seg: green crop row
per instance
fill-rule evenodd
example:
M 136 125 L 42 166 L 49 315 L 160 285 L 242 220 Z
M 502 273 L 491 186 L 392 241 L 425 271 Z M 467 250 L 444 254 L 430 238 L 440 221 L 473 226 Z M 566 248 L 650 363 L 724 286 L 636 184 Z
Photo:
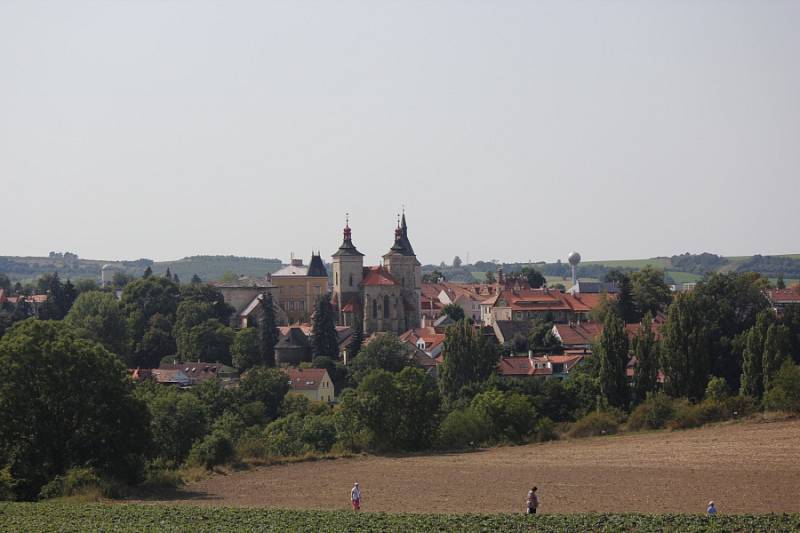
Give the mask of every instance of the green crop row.
M 573 515 L 545 515 L 532 516 L 504 514 L 427 515 L 417 514 L 358 513 L 343 511 L 296 511 L 286 510 L 126 504 L 62 504 L 0 503 L 0 531 L 5 532 L 74 532 L 96 531 L 109 532 L 224 532 L 243 531 L 266 532 L 406 532 L 410 531 L 457 532 L 557 532 L 570 531 L 647 532 L 703 532 L 707 531 L 746 532 L 800 531 L 800 514 L 766 515 L 721 515 L 711 518 L 700 515 L 579 514 Z

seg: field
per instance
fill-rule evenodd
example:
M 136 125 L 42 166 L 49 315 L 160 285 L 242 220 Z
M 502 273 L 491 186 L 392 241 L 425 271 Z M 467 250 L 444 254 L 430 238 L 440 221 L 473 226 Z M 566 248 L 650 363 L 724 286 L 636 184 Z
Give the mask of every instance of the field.
M 702 513 L 709 500 L 715 500 L 721 513 L 800 513 L 800 420 L 785 421 L 728 423 L 692 430 L 669 432 L 663 431 L 490 449 L 468 453 L 390 457 L 361 457 L 265 467 L 209 477 L 174 493 L 160 495 L 151 502 L 293 509 L 347 509 L 350 485 L 359 480 L 364 491 L 364 509 L 368 511 L 427 513 L 517 513 L 522 509 L 528 487 L 538 485 L 543 513 Z
M 530 517 L 518 513 L 513 515 L 393 515 L 381 513 L 357 513 L 342 511 L 297 511 L 176 506 L 112 505 L 0 504 L 0 532 L 50 532 L 112 531 L 117 532 L 222 532 L 245 531 L 278 532 L 380 532 L 418 531 L 489 532 L 639 531 L 643 532 L 760 531 L 768 532 L 797 531 L 800 526 L 800 515 L 718 516 L 711 519 L 696 515 L 545 515 Z

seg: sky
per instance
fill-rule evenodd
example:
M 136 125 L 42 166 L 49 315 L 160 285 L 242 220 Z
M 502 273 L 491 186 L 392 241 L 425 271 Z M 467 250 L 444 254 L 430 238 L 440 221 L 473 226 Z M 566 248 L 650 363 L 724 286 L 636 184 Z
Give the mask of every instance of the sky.
M 320 250 L 327 259 L 339 246 L 347 212 L 356 246 L 374 263 L 391 247 L 398 212 L 405 206 L 411 242 L 423 264 L 450 260 L 553 261 L 577 249 L 585 260 L 640 258 L 706 251 L 729 255 L 799 253 L 800 143 L 800 1 L 446 1 L 94 1 L 46 2 L 0 1 L 0 193 L 3 199 L 0 255 L 46 255 L 50 250 L 75 252 L 84 258 L 169 260 L 199 253 L 287 258 Z

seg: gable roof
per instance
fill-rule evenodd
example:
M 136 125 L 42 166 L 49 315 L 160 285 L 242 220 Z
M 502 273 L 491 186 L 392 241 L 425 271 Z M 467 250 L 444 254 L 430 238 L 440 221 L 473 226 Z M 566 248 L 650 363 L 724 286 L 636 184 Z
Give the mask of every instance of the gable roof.
M 281 335 L 281 337 L 275 346 L 277 349 L 300 348 L 306 348 L 310 346 L 308 335 L 307 336 L 299 326 L 289 326 L 287 331 Z
M 316 368 L 309 368 L 305 369 L 297 368 L 290 368 L 286 370 L 289 380 L 289 384 L 293 390 L 318 390 L 322 385 L 323 381 L 328 381 L 330 384 L 330 378 L 326 379 L 327 373 L 326 369 Z
M 327 278 L 328 274 L 319 254 L 312 254 L 311 260 L 307 272 L 307 276 L 312 277 L 323 277 Z

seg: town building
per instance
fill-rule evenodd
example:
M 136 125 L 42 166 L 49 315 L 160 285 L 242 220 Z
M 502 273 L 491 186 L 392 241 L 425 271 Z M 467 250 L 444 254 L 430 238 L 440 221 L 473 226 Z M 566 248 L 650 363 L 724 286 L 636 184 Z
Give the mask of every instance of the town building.
M 288 377 L 288 382 L 291 388 L 290 393 L 301 395 L 312 401 L 323 402 L 333 402 L 335 399 L 334 386 L 326 369 L 312 368 L 305 369 L 299 368 L 290 368 L 286 370 Z
M 308 266 L 304 265 L 302 259 L 292 257 L 289 265 L 272 274 L 269 278 L 274 289 L 273 293 L 276 305 L 282 309 L 290 323 L 307 320 L 313 312 L 316 303 L 319 298 L 329 292 L 328 274 L 320 255 L 312 253 L 311 260 Z
M 358 251 L 352 240 L 352 231 L 347 222 L 343 232 L 343 243 L 332 256 L 333 282 L 333 303 L 340 325 L 353 326 L 356 320 L 362 320 L 365 336 L 377 332 L 392 332 L 398 334 L 419 326 L 421 314 L 420 304 L 421 294 L 421 267 L 408 238 L 408 229 L 404 213 L 397 227 L 393 245 L 383 257 L 383 264 L 378 266 L 364 266 L 363 261 L 364 254 Z

